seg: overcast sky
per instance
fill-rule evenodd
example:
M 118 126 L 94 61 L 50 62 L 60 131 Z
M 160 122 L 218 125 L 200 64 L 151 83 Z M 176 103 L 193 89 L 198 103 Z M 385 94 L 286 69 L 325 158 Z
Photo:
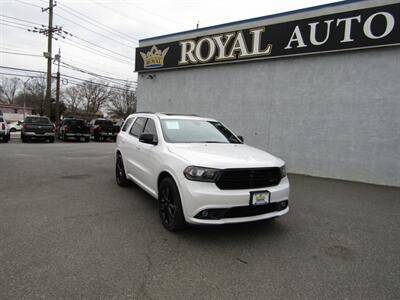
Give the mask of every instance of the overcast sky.
M 100 74 L 124 79 L 135 80 L 133 57 L 135 48 L 139 39 L 187 30 L 195 28 L 197 21 L 203 27 L 308 7 L 324 4 L 338 1 L 330 0 L 292 0 L 266 1 L 248 0 L 244 1 L 188 0 L 154 0 L 150 1 L 130 0 L 86 0 L 59 0 L 55 8 L 54 25 L 62 26 L 64 30 L 74 35 L 64 42 L 54 41 L 53 48 L 53 54 L 60 46 L 63 61 L 71 65 Z M 41 7 L 47 7 L 48 1 L 42 0 L 0 0 L 0 27 L 1 31 L 0 40 L 0 65 L 45 71 L 47 66 L 44 57 L 25 56 L 3 53 L 6 52 L 15 52 L 36 55 L 42 55 L 47 47 L 47 38 L 39 33 L 29 32 L 25 29 L 35 26 L 46 25 L 48 21 L 48 14 L 41 11 Z M 82 78 L 89 78 L 86 74 L 62 68 L 62 73 Z M 113 57 L 112 59 L 103 57 L 85 50 L 88 46 L 90 50 L 99 51 Z M 37 25 L 10 18 L 15 18 L 37 23 Z M 89 19 L 79 14 L 88 15 Z

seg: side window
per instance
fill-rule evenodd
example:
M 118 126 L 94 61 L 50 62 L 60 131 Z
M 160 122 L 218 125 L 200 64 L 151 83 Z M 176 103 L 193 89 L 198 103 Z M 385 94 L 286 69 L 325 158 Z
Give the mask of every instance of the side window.
M 134 117 L 127 119 L 124 124 L 122 128 L 122 132 L 123 130 L 124 132 L 129 128 L 132 123 L 134 119 Z
M 130 134 L 136 137 L 140 137 L 139 136 L 142 132 L 146 122 L 146 118 L 142 117 L 140 117 L 136 119 L 132 127 L 131 126 Z
M 154 120 L 149 118 L 148 117 L 147 122 L 143 131 L 143 133 L 148 133 L 153 134 L 154 138 L 154 141 L 156 141 L 158 140 L 157 135 L 157 133 Z

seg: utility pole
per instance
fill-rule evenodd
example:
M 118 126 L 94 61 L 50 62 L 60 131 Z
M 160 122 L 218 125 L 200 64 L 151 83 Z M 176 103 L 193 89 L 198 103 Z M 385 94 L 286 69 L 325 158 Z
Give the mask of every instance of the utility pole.
M 60 90 L 60 67 L 61 55 L 61 51 L 59 47 L 58 53 L 55 57 L 58 63 L 57 71 L 57 75 L 56 92 L 56 98 L 55 117 L 55 121 L 57 125 L 59 122 L 59 116 Z
M 52 57 L 52 47 L 53 27 L 53 0 L 49 0 L 49 7 L 47 8 L 42 9 L 42 12 L 49 10 L 48 28 L 47 32 L 48 40 L 48 45 L 47 54 L 46 52 L 45 56 L 47 59 L 47 78 L 46 95 L 46 99 L 45 103 L 46 107 L 45 111 L 49 118 L 50 117 L 51 111 L 51 89 Z

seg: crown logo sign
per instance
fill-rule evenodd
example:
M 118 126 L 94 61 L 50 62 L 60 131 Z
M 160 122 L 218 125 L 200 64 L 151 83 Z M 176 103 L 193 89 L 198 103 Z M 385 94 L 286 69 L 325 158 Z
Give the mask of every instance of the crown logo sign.
M 154 45 L 147 53 L 140 52 L 141 57 L 143 58 L 144 64 L 144 68 L 147 69 L 158 68 L 163 66 L 164 64 L 164 58 L 167 53 L 169 49 L 169 47 L 168 47 L 161 51 Z

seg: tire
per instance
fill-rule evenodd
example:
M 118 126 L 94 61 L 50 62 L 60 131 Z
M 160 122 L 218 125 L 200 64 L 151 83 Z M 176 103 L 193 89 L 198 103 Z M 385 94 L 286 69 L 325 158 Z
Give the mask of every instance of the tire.
M 62 136 L 62 140 L 65 142 L 67 142 L 68 141 L 68 137 L 65 135 L 65 131 Z
M 100 141 L 100 137 L 98 135 L 94 135 L 94 140 L 95 142 L 99 142 Z
M 21 139 L 22 143 L 26 143 L 26 139 L 24 135 L 21 135 Z
M 184 228 L 186 225 L 182 208 L 181 200 L 179 192 L 175 182 L 171 177 L 168 177 L 163 179 L 159 186 L 159 192 L 158 201 L 159 213 L 162 224 L 167 230 L 172 231 L 176 231 Z
M 49 139 L 49 143 L 54 143 L 54 137 L 50 137 Z
M 8 143 L 9 139 L 9 136 L 8 135 L 4 135 L 2 139 L 2 140 L 4 143 Z
M 86 137 L 88 138 L 85 138 L 85 142 L 88 143 L 89 143 L 90 139 L 91 138 Z
M 130 185 L 130 181 L 127 179 L 124 167 L 123 160 L 121 154 L 117 154 L 116 161 L 116 166 L 115 170 L 116 180 L 117 184 L 122 187 L 126 187 Z

